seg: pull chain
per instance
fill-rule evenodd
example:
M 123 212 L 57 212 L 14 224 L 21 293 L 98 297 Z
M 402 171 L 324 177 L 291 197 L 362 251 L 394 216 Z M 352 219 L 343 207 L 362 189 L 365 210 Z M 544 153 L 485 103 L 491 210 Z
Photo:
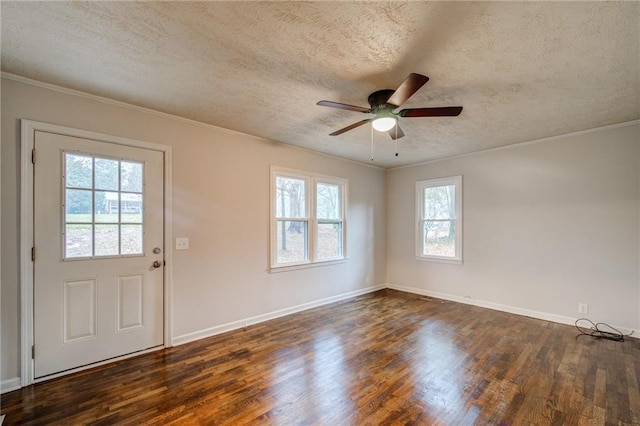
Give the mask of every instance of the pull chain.
M 374 136 L 374 132 L 373 125 L 371 125 L 371 160 L 373 163 L 374 159 L 374 142 L 373 140 Z
M 398 157 L 398 125 L 396 122 L 395 131 L 395 152 L 395 156 Z

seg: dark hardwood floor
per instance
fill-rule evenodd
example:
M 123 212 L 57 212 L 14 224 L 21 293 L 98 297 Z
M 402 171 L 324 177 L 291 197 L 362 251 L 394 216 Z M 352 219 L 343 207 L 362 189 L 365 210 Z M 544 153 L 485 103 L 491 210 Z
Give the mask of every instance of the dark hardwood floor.
M 81 372 L 3 395 L 1 403 L 6 425 L 25 424 L 51 425 L 200 424 L 356 425 L 401 424 L 447 425 L 519 425 L 640 424 L 640 339 L 612 342 L 578 335 L 573 327 L 390 290 L 385 290 L 188 344 Z

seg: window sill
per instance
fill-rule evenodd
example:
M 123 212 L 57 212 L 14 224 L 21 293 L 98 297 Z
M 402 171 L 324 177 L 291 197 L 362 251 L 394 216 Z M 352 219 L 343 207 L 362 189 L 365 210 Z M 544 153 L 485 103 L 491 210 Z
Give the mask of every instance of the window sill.
M 284 266 L 273 266 L 269 268 L 269 273 L 275 273 L 286 272 L 295 270 L 313 268 L 333 265 L 345 263 L 348 261 L 348 258 L 341 259 L 322 261 L 311 263 L 298 264 L 294 265 Z
M 439 263 L 456 264 L 460 265 L 464 263 L 463 262 L 462 259 L 452 259 L 439 257 L 425 256 L 416 256 L 416 259 L 420 261 L 432 262 Z

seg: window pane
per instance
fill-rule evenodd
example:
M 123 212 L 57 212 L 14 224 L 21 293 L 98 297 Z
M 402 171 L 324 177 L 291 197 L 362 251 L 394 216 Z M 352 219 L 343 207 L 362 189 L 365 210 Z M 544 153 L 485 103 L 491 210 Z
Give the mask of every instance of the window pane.
M 317 255 L 318 259 L 329 259 L 342 257 L 342 223 L 318 223 L 318 240 Z
M 142 163 L 128 162 L 123 161 L 121 164 L 121 191 L 134 192 L 142 193 L 143 181 L 143 167 Z
M 95 256 L 119 255 L 119 240 L 118 225 L 95 225 Z
M 341 219 L 340 214 L 341 209 L 340 202 L 340 185 L 329 184 L 325 183 L 317 183 L 317 219 Z
M 143 238 L 142 225 L 121 225 L 121 242 L 122 246 L 121 251 L 122 254 L 143 254 Z
M 455 185 L 447 185 L 445 186 L 441 186 L 425 188 L 424 193 L 424 219 L 455 219 Z
M 306 206 L 305 181 L 300 179 L 287 178 L 283 177 L 276 177 L 276 217 L 303 218 L 307 217 Z
M 85 156 L 74 154 L 65 154 L 66 171 L 65 174 L 65 186 L 68 187 L 83 188 L 92 189 L 93 158 L 89 156 Z
M 277 221 L 277 229 L 276 233 L 277 245 L 277 263 L 282 263 L 298 261 L 304 261 L 308 258 L 307 251 L 307 242 L 308 234 L 307 230 L 308 224 L 306 221 Z
M 95 221 L 105 223 L 118 223 L 119 199 L 120 194 L 117 192 L 95 191 L 96 215 Z
M 455 221 L 424 221 L 424 255 L 429 255 L 451 257 L 455 257 L 456 253 L 455 246 Z
M 66 189 L 65 200 L 65 222 L 67 223 L 71 222 L 92 223 L 92 191 L 86 190 Z
M 143 198 L 142 194 L 121 193 L 121 210 L 122 216 L 121 221 L 124 223 L 142 223 L 142 202 Z
M 65 153 L 65 233 L 65 258 L 79 257 L 112 256 L 122 254 L 143 254 L 143 162 L 123 161 L 86 155 Z
M 118 171 L 119 161 L 115 160 L 100 158 L 95 158 L 95 189 L 118 191 Z
M 92 243 L 93 233 L 91 224 L 85 225 L 66 225 L 65 230 L 65 258 L 84 257 L 88 257 L 92 255 Z

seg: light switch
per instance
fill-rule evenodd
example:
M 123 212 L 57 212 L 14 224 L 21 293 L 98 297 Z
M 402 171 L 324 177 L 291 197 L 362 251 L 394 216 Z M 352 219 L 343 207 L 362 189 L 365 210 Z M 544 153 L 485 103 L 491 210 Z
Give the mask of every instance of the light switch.
M 186 238 L 182 237 L 184 238 L 176 238 L 176 250 L 184 250 L 189 249 L 189 238 Z

